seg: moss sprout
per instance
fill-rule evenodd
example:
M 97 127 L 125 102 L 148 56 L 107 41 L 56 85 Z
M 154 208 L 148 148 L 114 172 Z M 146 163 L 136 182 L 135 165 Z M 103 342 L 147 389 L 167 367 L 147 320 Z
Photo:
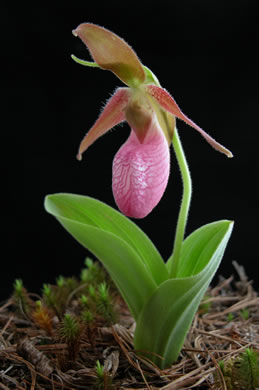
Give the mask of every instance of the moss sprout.
M 226 362 L 222 361 L 219 362 L 219 366 L 224 378 L 227 390 L 256 390 L 259 386 L 259 351 L 251 348 L 246 348 L 246 350 L 238 355 L 237 357 L 230 359 Z

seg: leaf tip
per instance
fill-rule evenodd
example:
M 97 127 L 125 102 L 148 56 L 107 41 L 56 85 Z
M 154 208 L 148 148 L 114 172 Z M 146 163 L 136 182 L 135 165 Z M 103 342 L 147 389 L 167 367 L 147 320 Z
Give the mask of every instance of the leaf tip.
M 231 234 L 233 230 L 234 226 L 234 220 L 228 220 L 228 230 L 230 233 Z
M 49 208 L 49 204 L 51 195 L 46 195 L 44 199 L 43 205 L 44 203 L 44 208 L 48 213 Z

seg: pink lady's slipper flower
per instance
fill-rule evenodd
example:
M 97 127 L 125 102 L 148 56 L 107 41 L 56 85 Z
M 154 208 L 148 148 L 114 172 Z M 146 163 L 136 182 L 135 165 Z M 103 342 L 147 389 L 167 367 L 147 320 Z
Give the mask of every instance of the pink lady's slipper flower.
M 78 62 L 90 66 L 96 66 L 111 71 L 124 83 L 130 88 L 118 88 L 108 102 L 95 123 L 83 139 L 80 145 L 77 158 L 80 160 L 83 152 L 97 139 L 119 123 L 127 121 L 131 128 L 130 136 L 115 155 L 113 163 L 112 186 L 114 197 L 119 209 L 127 216 L 135 218 L 142 218 L 149 214 L 159 202 L 166 188 L 168 180 L 170 167 L 170 160 L 169 147 L 172 140 L 175 123 L 175 117 L 181 119 L 198 131 L 213 147 L 231 157 L 231 152 L 217 142 L 186 116 L 182 112 L 172 97 L 165 89 L 161 88 L 157 79 L 149 69 L 142 65 L 132 48 L 122 39 L 108 30 L 93 24 L 85 23 L 79 25 L 73 32 L 75 36 L 79 36 L 88 48 L 95 62 L 88 62 L 74 58 Z

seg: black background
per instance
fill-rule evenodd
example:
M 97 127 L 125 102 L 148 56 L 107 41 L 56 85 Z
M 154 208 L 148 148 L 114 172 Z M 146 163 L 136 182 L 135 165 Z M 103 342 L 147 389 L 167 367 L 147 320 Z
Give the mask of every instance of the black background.
M 72 53 L 81 58 L 91 59 L 83 44 L 70 33 L 80 22 L 91 22 L 106 27 L 125 39 L 134 49 L 140 58 L 158 77 L 162 85 L 173 95 L 185 114 L 232 151 L 235 157 L 230 159 L 212 149 L 193 129 L 178 120 L 178 128 L 193 177 L 193 195 L 187 230 L 187 234 L 206 223 L 225 218 L 235 220 L 234 231 L 218 273 L 227 276 L 234 272 L 232 265 L 233 259 L 245 266 L 249 277 L 259 285 L 258 266 L 258 122 L 257 118 L 258 106 L 258 13 L 257 1 L 180 1 L 140 3 L 128 5 L 123 2 L 86 2 L 83 8 L 69 6 L 53 7 L 3 8 L 1 14 L 3 31 L 2 40 L 5 45 L 1 55 L 1 63 L 8 66 L 1 73 L 2 96 L 4 96 L 3 115 L 7 114 L 9 122 L 2 122 L 2 152 L 7 154 L 4 161 L 4 170 L 7 174 L 7 198 L 2 205 L 2 231 L 3 243 L 1 267 L 0 299 L 6 299 L 11 292 L 14 278 L 22 278 L 27 289 L 38 292 L 43 283 L 53 283 L 58 275 L 78 275 L 87 252 L 43 209 L 44 196 L 49 193 L 68 192 L 93 196 L 115 207 L 111 189 L 111 169 L 113 156 L 129 134 L 129 126 L 118 127 L 100 139 L 89 149 L 80 164 L 75 158 L 80 140 L 96 119 L 102 106 L 121 82 L 110 72 L 84 67 L 73 62 L 70 57 Z M 181 194 L 181 182 L 176 161 L 172 151 L 171 174 L 168 187 L 160 203 L 149 216 L 135 222 L 149 235 L 165 259 L 170 255 Z

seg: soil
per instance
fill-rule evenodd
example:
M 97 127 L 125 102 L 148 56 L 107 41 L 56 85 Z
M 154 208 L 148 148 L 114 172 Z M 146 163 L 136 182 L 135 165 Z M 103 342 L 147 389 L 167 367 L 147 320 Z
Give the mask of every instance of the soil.
M 133 338 L 135 323 L 122 299 L 106 273 L 100 266 L 90 262 L 80 278 L 60 278 L 55 286 L 44 286 L 42 296 L 30 293 L 24 288 L 21 281 L 16 281 L 13 295 L 0 306 L 0 389 L 161 389 L 165 390 L 188 389 L 210 389 L 255 390 L 259 384 L 259 297 L 241 266 L 234 264 L 238 278 L 232 276 L 228 278 L 220 277 L 216 286 L 209 288 L 197 312 L 181 353 L 177 362 L 167 369 L 161 370 L 134 350 L 133 345 Z M 252 352 L 254 359 L 254 366 L 248 364 Z

